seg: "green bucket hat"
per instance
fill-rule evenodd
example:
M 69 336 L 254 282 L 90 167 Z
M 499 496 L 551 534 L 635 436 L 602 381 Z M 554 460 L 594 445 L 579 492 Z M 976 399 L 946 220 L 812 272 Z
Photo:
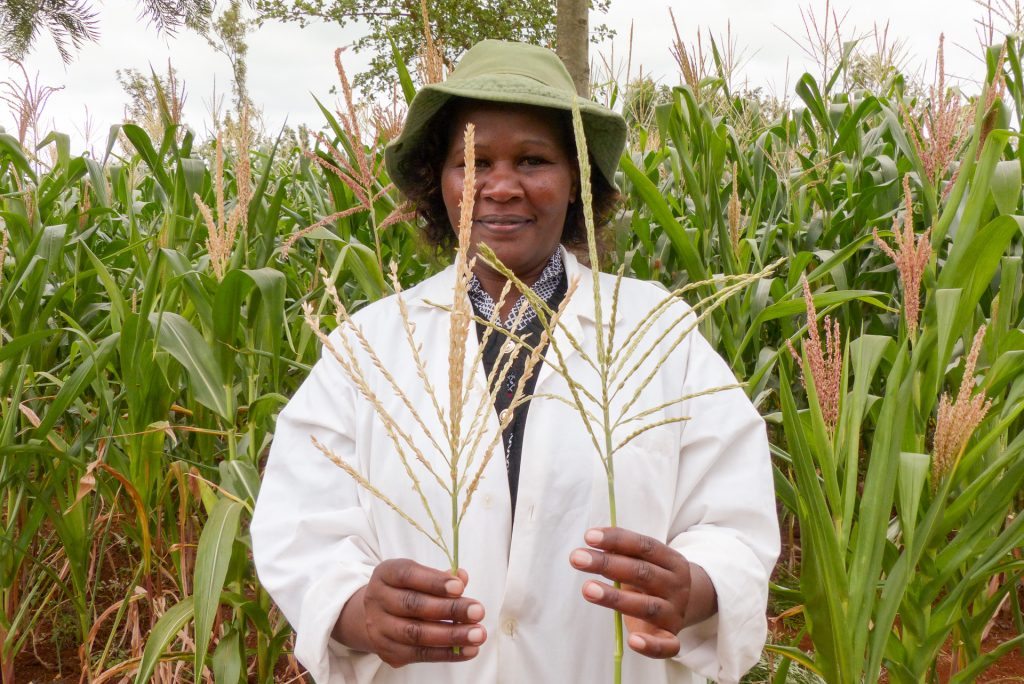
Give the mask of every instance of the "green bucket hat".
M 467 51 L 445 82 L 422 86 L 410 104 L 402 133 L 385 148 L 385 164 L 391 179 L 400 190 L 413 183 L 413 178 L 404 168 L 403 162 L 421 141 L 432 118 L 452 97 L 539 106 L 571 112 L 573 100 L 577 98 L 573 81 L 561 60 L 549 49 L 528 44 L 487 39 L 480 42 Z M 616 187 L 615 172 L 626 140 L 626 125 L 621 115 L 588 99 L 578 98 L 588 148 L 600 172 L 612 187 Z

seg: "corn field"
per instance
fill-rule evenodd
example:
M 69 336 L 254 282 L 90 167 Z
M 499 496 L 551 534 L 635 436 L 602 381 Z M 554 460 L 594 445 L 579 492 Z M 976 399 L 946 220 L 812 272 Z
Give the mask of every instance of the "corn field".
M 1024 306 L 1021 117 L 1024 113 L 1020 38 L 988 49 L 983 89 L 970 99 L 942 84 L 913 93 L 898 74 L 873 87 L 842 87 L 850 64 L 842 59 L 824 79 L 805 74 L 795 85 L 795 106 L 771 110 L 712 75 L 654 97 L 646 117 L 631 117 L 630 147 L 619 164 L 623 201 L 602 268 L 677 286 L 753 273 L 782 258 L 780 269 L 704 318 L 700 329 L 729 363 L 768 422 L 785 548 L 772 588 L 773 633 L 752 681 L 901 682 L 973 682 L 1001 657 L 1024 648 L 1024 515 Z M 0 132 L 0 500 L 0 682 L 10 684 L 45 670 L 85 682 L 300 681 L 301 669 L 290 655 L 291 631 L 253 573 L 247 529 L 276 415 L 318 357 L 321 343 L 303 321 L 303 304 L 325 302 L 325 281 L 349 311 L 392 293 L 391 263 L 406 286 L 440 270 L 446 259 L 424 248 L 382 165 L 387 126 L 370 136 L 348 99 L 348 111 L 324 111 L 320 135 L 255 141 L 243 122 L 213 143 L 171 122 L 157 136 L 133 124 L 114 126 L 104 155 L 72 156 L 69 137 L 53 132 L 36 148 Z M 994 646 L 985 640 L 996 616 L 1010 617 L 1015 634 Z

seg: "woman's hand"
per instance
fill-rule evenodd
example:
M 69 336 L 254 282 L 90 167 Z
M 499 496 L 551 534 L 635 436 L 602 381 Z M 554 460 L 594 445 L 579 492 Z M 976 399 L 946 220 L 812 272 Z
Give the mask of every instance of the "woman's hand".
M 378 654 L 389 666 L 398 667 L 415 662 L 464 661 L 474 658 L 486 637 L 486 630 L 480 623 L 484 616 L 483 605 L 462 595 L 468 582 L 468 573 L 460 568 L 458 578 L 444 571 L 426 567 L 408 559 L 385 560 L 376 567 L 367 585 L 356 592 L 346 604 L 333 631 L 334 638 L 351 649 Z
M 680 643 L 676 635 L 682 628 L 702 621 L 717 611 L 715 588 L 704 570 L 667 545 L 652 538 L 621 528 L 609 527 L 589 529 L 583 537 L 590 549 L 578 548 L 570 554 L 570 563 L 577 569 L 621 582 L 621 589 L 616 589 L 610 584 L 593 580 L 583 583 L 583 593 L 585 600 L 622 612 L 629 633 L 628 644 L 634 651 L 653 658 L 669 658 L 679 653 Z

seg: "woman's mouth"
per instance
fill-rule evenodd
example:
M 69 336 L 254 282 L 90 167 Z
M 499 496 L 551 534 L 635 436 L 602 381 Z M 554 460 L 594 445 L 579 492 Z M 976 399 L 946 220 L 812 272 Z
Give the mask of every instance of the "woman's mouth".
M 492 231 L 503 232 L 512 231 L 520 228 L 530 222 L 528 218 L 524 216 L 510 215 L 484 215 L 476 218 L 474 222 L 483 226 Z

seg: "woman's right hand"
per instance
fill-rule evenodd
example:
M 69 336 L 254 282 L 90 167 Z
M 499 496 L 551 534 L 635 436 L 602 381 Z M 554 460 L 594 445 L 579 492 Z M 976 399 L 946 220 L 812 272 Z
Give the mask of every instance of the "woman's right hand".
M 333 638 L 354 650 L 376 653 L 388 666 L 399 667 L 415 662 L 466 661 L 475 657 L 486 638 L 486 630 L 480 623 L 484 616 L 483 606 L 479 602 L 462 596 L 468 581 L 468 573 L 460 568 L 458 578 L 447 572 L 427 567 L 408 559 L 395 559 L 382 562 L 375 569 L 368 584 L 356 592 L 345 605 L 333 631 Z

